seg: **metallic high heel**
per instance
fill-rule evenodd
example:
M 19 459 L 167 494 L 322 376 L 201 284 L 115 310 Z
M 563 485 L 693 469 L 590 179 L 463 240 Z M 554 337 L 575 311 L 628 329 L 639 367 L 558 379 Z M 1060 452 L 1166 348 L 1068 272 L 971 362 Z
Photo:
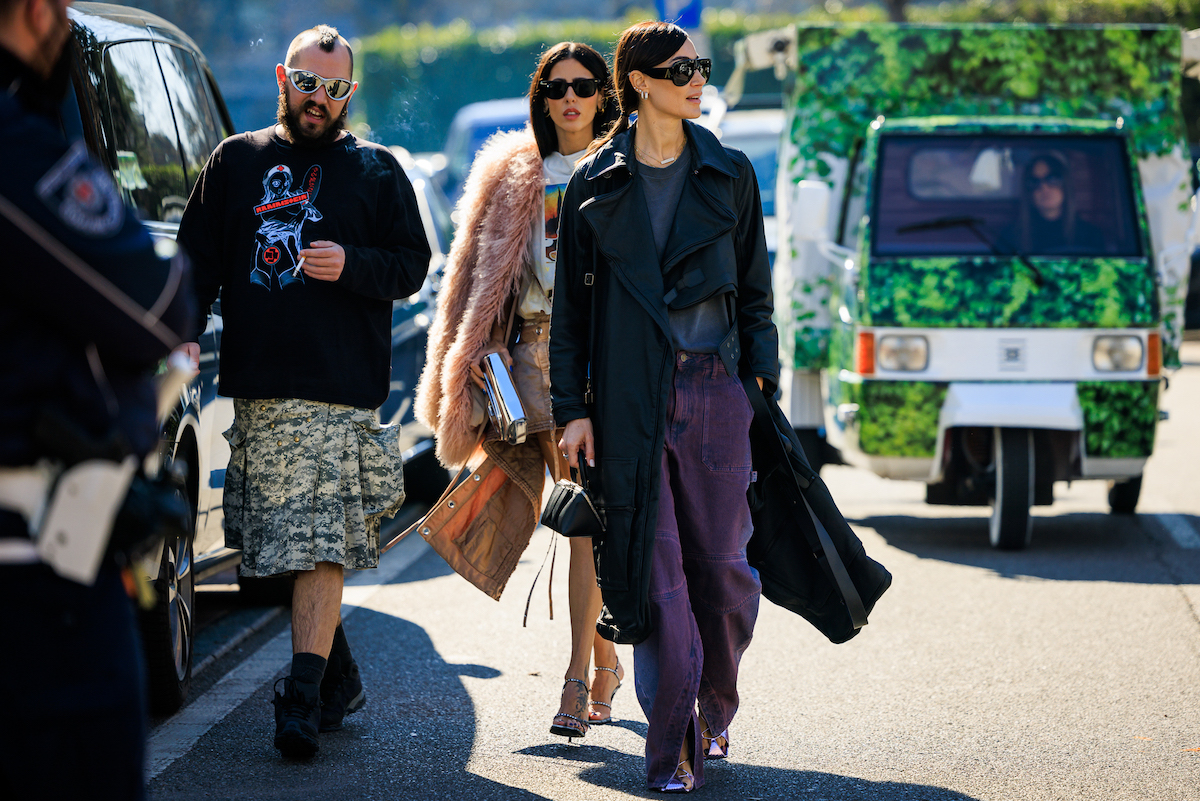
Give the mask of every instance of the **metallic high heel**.
M 701 734 L 701 745 L 705 760 L 723 759 L 727 758 L 729 746 L 728 733 L 728 729 L 713 737 L 706 727 Z
M 705 760 L 723 759 L 728 757 L 729 744 L 728 728 L 719 734 L 713 736 L 703 714 L 698 712 L 698 718 L 702 728 L 701 735 L 701 750 Z
M 690 769 L 690 760 L 684 760 L 679 763 L 676 771 L 672 779 L 662 788 L 662 792 L 667 793 L 690 793 L 694 788 L 694 776 Z
M 609 702 L 598 701 L 594 699 L 590 702 L 592 706 L 601 706 L 608 709 L 609 713 L 606 717 L 602 718 L 595 717 L 595 713 L 589 713 L 589 723 L 592 725 L 601 725 L 610 723 L 613 720 L 611 712 L 613 699 L 614 700 L 616 693 L 622 686 L 621 678 L 618 672 L 620 667 L 619 660 L 614 668 L 610 668 L 597 665 L 596 671 L 606 671 L 613 674 L 617 680 L 617 685 L 613 690 L 609 697 Z
M 587 721 L 573 715 L 561 712 L 556 714 L 549 730 L 551 734 L 567 737 L 569 741 L 575 737 L 585 737 L 589 726 Z M 580 684 L 583 688 L 585 701 L 583 705 L 586 710 L 586 700 L 589 690 L 587 684 L 582 680 L 575 678 L 569 678 L 564 682 L 563 689 L 564 694 L 569 685 L 573 682 Z

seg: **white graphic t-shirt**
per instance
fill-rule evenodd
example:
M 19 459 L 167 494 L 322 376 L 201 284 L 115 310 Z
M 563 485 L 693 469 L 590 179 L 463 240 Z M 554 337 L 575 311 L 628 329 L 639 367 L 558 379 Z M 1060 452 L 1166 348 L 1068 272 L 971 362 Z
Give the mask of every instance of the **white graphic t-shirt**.
M 550 313 L 556 265 L 559 210 L 563 195 L 576 163 L 586 151 L 582 150 L 575 153 L 565 155 L 555 152 L 545 158 L 543 172 L 545 188 L 544 214 L 541 219 L 535 220 L 535 242 L 541 241 L 540 258 L 535 259 L 533 276 L 526 276 L 517 311 L 521 317 L 527 319 L 535 315 Z

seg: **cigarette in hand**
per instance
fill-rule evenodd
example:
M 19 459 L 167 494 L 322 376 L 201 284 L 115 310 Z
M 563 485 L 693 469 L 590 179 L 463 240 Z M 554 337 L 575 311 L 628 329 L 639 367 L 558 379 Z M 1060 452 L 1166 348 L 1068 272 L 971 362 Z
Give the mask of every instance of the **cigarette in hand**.
M 306 258 L 305 256 L 301 256 L 301 257 L 293 269 L 292 272 L 293 277 L 299 277 L 303 265 L 304 265 Z

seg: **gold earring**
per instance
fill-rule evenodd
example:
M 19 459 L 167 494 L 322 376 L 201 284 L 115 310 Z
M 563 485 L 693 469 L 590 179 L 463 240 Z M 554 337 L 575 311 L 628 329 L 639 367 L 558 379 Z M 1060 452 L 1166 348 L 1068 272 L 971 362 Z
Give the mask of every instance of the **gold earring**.
M 543 106 L 544 115 L 547 117 L 551 117 L 551 113 L 548 101 L 544 101 Z
M 598 113 L 603 113 L 605 109 L 606 105 L 606 99 L 605 95 L 602 91 L 599 96 L 597 108 Z

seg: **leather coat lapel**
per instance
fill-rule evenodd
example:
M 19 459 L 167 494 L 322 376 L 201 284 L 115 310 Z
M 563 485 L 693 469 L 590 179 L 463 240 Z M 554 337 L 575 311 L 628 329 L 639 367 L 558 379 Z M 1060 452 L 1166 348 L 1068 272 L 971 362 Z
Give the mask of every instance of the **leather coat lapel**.
M 702 170 L 700 176 L 691 176 L 691 180 L 685 180 L 664 253 L 661 270 L 665 274 L 680 260 L 706 244 L 720 238 L 737 225 L 737 217 L 729 203 L 719 200 L 711 191 L 707 174 Z
M 610 182 L 617 186 L 606 193 L 597 195 L 581 204 L 580 212 L 593 230 L 598 247 L 625 285 L 669 336 L 669 328 L 663 275 L 675 264 L 700 248 L 728 234 L 738 224 L 731 197 L 721 198 L 721 183 L 716 174 L 737 177 L 737 170 L 724 148 L 712 134 L 690 122 L 684 122 L 684 129 L 692 149 L 693 174 L 686 177 L 661 263 L 655 255 L 654 238 L 643 192 L 635 178 L 638 165 L 632 154 L 632 131 L 622 132 L 585 167 L 584 178 L 589 181 Z
M 621 281 L 665 332 L 669 333 L 666 304 L 663 300 L 663 276 L 654 249 L 654 239 L 643 193 L 639 183 L 633 180 L 633 168 L 626 163 L 622 151 L 614 149 L 615 158 L 609 158 L 607 166 L 591 165 L 600 168 L 597 173 L 613 172 L 615 180 L 622 180 L 621 171 L 628 176 L 617 189 L 584 201 L 579 211 L 592 229 L 597 246 Z

